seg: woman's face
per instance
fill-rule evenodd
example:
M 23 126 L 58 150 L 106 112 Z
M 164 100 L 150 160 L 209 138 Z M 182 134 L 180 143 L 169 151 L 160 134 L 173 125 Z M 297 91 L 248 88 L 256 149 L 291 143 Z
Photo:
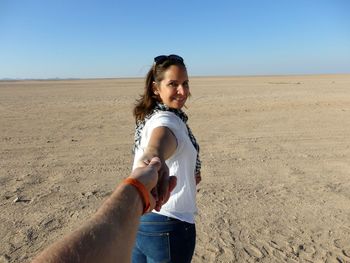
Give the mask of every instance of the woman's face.
M 159 96 L 163 104 L 167 105 L 169 108 L 180 109 L 183 107 L 189 95 L 189 82 L 187 72 L 185 68 L 176 65 L 172 65 L 164 72 L 164 76 L 163 80 L 159 83 L 153 83 L 153 91 L 155 95 Z

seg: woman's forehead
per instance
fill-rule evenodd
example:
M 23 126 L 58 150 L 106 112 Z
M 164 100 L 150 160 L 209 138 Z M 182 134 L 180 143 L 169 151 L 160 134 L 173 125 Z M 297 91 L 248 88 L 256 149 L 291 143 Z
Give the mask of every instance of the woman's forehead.
M 186 79 L 188 78 L 187 71 L 184 67 L 179 66 L 175 65 L 171 65 L 164 73 L 164 79 Z

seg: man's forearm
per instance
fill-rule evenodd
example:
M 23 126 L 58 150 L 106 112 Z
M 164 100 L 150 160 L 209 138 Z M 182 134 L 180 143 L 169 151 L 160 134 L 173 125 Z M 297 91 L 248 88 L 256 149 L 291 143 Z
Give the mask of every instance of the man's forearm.
M 82 227 L 59 242 L 48 248 L 35 259 L 34 262 L 117 262 L 130 262 L 130 254 L 136 234 L 140 215 L 142 214 L 143 208 L 142 200 L 134 186 L 121 184 L 114 192 L 103 204 L 92 219 Z

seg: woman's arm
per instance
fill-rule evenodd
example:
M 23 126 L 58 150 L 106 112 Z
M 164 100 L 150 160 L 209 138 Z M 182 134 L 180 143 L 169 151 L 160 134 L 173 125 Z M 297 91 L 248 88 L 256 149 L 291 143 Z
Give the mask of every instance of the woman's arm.
M 148 144 L 145 149 L 144 153 L 140 159 L 137 166 L 140 167 L 144 166 L 146 162 L 147 163 L 155 156 L 159 157 L 161 161 L 161 166 L 158 174 L 161 182 L 164 181 L 160 179 L 164 176 L 167 177 L 169 176 L 169 170 L 165 162 L 165 160 L 169 159 L 175 152 L 177 147 L 177 140 L 175 136 L 171 130 L 166 127 L 162 126 L 156 128 L 153 130 Z M 157 186 L 157 191 L 153 194 L 159 194 L 156 197 L 156 203 L 155 210 L 159 211 L 163 203 L 165 203 L 169 198 L 171 194 L 167 191 L 168 186 L 164 183 L 159 183 Z
M 140 161 L 142 162 L 145 160 L 151 160 L 148 158 L 151 158 L 155 156 L 159 157 L 161 160 L 166 160 L 171 157 L 171 156 L 175 151 L 177 147 L 177 141 L 175 136 L 172 131 L 168 128 L 163 126 L 159 127 L 158 127 L 153 130 L 148 144 Z

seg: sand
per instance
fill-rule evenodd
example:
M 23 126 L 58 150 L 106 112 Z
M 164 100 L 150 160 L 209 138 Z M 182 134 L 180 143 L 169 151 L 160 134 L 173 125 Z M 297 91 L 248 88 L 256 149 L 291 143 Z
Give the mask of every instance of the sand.
M 188 104 L 189 123 L 201 146 L 203 166 L 202 171 L 203 180 L 198 189 L 197 244 L 193 262 L 350 262 L 350 75 L 293 76 L 191 78 L 192 97 Z M 131 112 L 134 99 L 142 91 L 143 79 L 101 79 L 93 80 L 21 81 L 0 82 L 0 182 L 1 186 L 0 205 L 0 262 L 26 262 L 46 246 L 76 228 L 93 213 L 121 179 L 129 174 L 132 160 L 131 152 L 134 124 Z

